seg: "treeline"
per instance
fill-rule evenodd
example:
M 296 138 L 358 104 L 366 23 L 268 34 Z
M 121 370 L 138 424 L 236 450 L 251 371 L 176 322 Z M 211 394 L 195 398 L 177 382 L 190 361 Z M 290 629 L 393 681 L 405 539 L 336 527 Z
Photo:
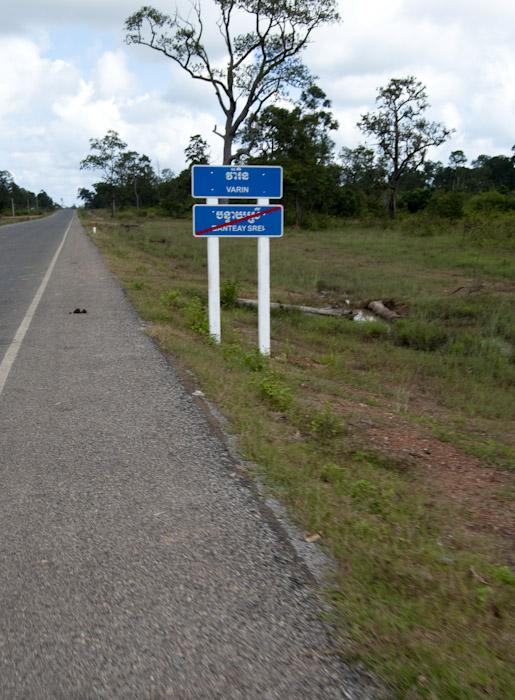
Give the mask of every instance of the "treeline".
M 399 179 L 399 212 L 413 213 L 427 209 L 445 218 L 456 219 L 463 217 L 467 203 L 475 210 L 494 209 L 500 211 L 515 210 L 515 146 L 513 157 L 499 155 L 495 156 L 481 155 L 467 165 L 467 156 L 460 150 L 452 152 L 446 165 L 439 161 L 426 161 L 420 169 L 407 170 Z M 386 191 L 384 171 L 378 163 L 374 164 L 372 151 L 362 146 L 355 149 L 343 149 L 340 155 L 342 164 L 341 185 L 347 196 L 347 215 L 374 213 L 380 213 L 384 205 Z
M 80 168 L 101 173 L 102 179 L 92 185 L 92 189 L 80 188 L 77 192 L 85 207 L 90 209 L 109 208 L 113 217 L 117 208 L 125 209 L 131 207 L 138 209 L 158 208 L 167 214 L 177 217 L 185 216 L 192 207 L 190 169 L 186 169 L 177 176 L 168 168 L 155 172 L 149 157 L 128 149 L 116 131 L 110 130 L 102 139 L 90 139 L 91 153 L 81 161 Z M 189 145 L 185 150 L 186 157 L 189 163 L 208 163 L 207 144 L 198 136 L 192 136 Z
M 277 143 L 268 157 L 247 159 L 252 163 L 281 164 L 284 170 L 284 197 L 287 225 L 319 226 L 325 217 L 351 217 L 383 214 L 386 210 L 388 189 L 385 170 L 377 160 L 372 150 L 362 145 L 354 149 L 343 148 L 336 158 L 328 146 L 311 154 L 299 144 L 297 154 L 291 144 Z M 426 209 L 446 218 L 462 218 L 467 202 L 477 209 L 515 210 L 515 157 L 481 155 L 469 164 L 463 151 L 453 151 L 447 163 L 428 161 L 419 169 L 409 170 L 400 177 L 398 199 L 398 212 L 414 213 Z M 147 157 L 136 155 L 130 158 L 140 166 L 130 170 L 124 167 L 125 157 L 120 161 L 119 171 L 111 182 L 101 181 L 94 184 L 92 189 L 79 189 L 79 196 L 86 208 L 111 208 L 113 200 L 119 208 L 155 208 L 174 217 L 188 216 L 192 208 L 190 169 L 186 168 L 177 177 L 169 168 L 156 173 Z M 208 163 L 209 155 L 207 144 L 197 135 L 190 139 L 190 145 L 186 150 L 191 163 Z
M 17 185 L 14 181 L 10 172 L 4 170 L 0 172 L 0 216 L 33 214 L 49 212 L 54 210 L 57 206 L 48 194 L 43 189 L 37 194 Z
M 428 147 L 441 145 L 452 133 L 441 124 L 428 121 L 420 116 L 428 106 L 424 86 L 413 77 L 392 80 L 386 87 L 378 89 L 377 110 L 363 115 L 358 125 L 365 135 L 373 137 L 375 144 L 342 149 L 337 154 L 331 134 L 339 127 L 331 112 L 331 102 L 320 88 L 314 85 L 305 90 L 292 108 L 269 105 L 238 135 L 237 150 L 232 164 L 274 164 L 283 166 L 285 218 L 288 226 L 319 227 L 332 217 L 352 217 L 389 214 L 393 218 L 426 210 L 446 219 L 461 219 L 467 209 L 504 211 L 515 210 L 515 145 L 512 157 L 504 155 L 481 155 L 469 163 L 466 154 L 459 150 L 453 151 L 447 164 L 426 159 Z M 110 207 L 114 216 L 115 207 L 155 207 L 172 216 L 180 217 L 189 215 L 192 206 L 190 169 L 192 164 L 207 164 L 211 161 L 208 146 L 200 135 L 192 136 L 185 152 L 188 167 L 177 175 L 167 169 L 156 173 L 148 157 L 129 150 L 116 132 L 110 130 L 104 139 L 91 139 L 91 153 L 81 162 L 81 167 L 101 172 L 104 177 L 90 190 L 83 188 L 78 193 L 87 208 Z

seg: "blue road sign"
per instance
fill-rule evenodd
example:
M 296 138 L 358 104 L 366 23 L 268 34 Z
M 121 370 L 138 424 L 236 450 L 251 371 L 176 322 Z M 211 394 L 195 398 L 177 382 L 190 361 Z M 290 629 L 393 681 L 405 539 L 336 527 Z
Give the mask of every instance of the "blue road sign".
M 200 198 L 214 197 L 235 198 L 269 198 L 278 199 L 282 197 L 282 167 L 278 166 L 221 166 L 195 165 L 192 169 L 192 196 Z
M 281 237 L 283 232 L 283 207 L 274 205 L 263 206 L 245 205 L 194 205 L 193 210 L 193 235 L 197 237 L 213 236 L 252 237 L 266 236 L 271 237 Z

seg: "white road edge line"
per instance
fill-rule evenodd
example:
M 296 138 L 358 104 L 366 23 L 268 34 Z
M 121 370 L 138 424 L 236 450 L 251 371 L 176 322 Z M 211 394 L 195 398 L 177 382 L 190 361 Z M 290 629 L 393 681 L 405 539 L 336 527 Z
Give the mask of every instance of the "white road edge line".
M 25 315 L 0 365 L 0 395 L 14 363 L 25 335 L 27 331 L 51 276 L 53 270 L 66 239 L 73 220 L 72 218 L 66 230 L 60 245 L 51 262 L 36 294 Z

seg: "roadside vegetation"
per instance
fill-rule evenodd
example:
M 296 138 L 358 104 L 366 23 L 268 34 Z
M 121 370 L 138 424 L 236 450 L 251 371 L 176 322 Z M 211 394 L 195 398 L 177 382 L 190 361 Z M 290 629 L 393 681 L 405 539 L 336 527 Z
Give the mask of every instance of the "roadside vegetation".
M 0 225 L 10 223 L 23 221 L 33 217 L 50 213 L 56 211 L 57 205 L 43 189 L 37 194 L 17 185 L 10 172 L 4 170 L 0 170 Z
M 207 142 L 196 133 L 185 150 L 186 169 L 176 175 L 166 168 L 155 174 L 148 158 L 130 150 L 114 130 L 90 142 L 91 150 L 80 166 L 98 173 L 102 180 L 79 190 L 87 229 L 99 224 L 94 239 L 147 324 L 147 331 L 179 367 L 192 371 L 204 394 L 214 401 L 227 418 L 245 463 L 254 463 L 252 475 L 284 503 L 311 543 L 317 541 L 337 562 L 324 586 L 343 657 L 378 673 L 399 700 L 504 700 L 515 695 L 514 565 L 515 375 L 515 155 L 479 156 L 470 163 L 461 150 L 451 152 L 448 165 L 429 160 L 430 151 L 452 136 L 448 128 L 431 120 L 425 87 L 413 76 L 394 78 L 378 90 L 375 109 L 362 115 L 357 127 L 374 142 L 336 153 L 332 135 L 339 129 L 328 98 L 300 60 L 306 38 L 322 24 L 339 20 L 334 1 L 259 4 L 216 1 L 226 63 L 213 72 L 210 51 L 202 42 L 204 24 L 200 4 L 187 18 L 167 16 L 148 6 L 126 19 L 126 42 L 159 51 L 194 78 L 211 84 L 223 116 L 223 164 L 275 164 L 283 167 L 286 234 L 272 243 L 272 301 L 294 305 L 351 308 L 362 321 L 303 314 L 293 308 L 272 312 L 272 357 L 258 354 L 256 311 L 237 304 L 238 298 L 256 298 L 256 241 L 222 240 L 222 344 L 214 344 L 208 333 L 206 244 L 191 232 L 191 165 L 212 162 Z M 402 316 L 393 324 L 366 317 L 368 301 L 379 301 Z M 240 36 L 240 18 L 253 20 L 248 33 Z M 287 94 L 293 88 L 292 102 L 272 100 Z
M 311 306 L 335 306 L 362 311 L 369 300 L 381 300 L 403 317 L 391 325 L 378 319 L 361 321 L 301 314 L 295 310 L 272 312 L 272 351 L 270 359 L 257 353 L 257 312 L 237 306 L 237 297 L 256 298 L 256 241 L 222 240 L 222 345 L 210 342 L 207 313 L 207 270 L 205 242 L 193 238 L 190 221 L 161 217 L 156 210 L 129 210 L 112 219 L 108 211 L 81 211 L 83 223 L 147 324 L 147 331 L 178 366 L 192 370 L 203 392 L 217 404 L 235 435 L 243 458 L 255 465 L 253 475 L 287 506 L 293 519 L 334 558 L 337 567 L 324 584 L 339 642 L 339 651 L 347 661 L 361 663 L 381 676 L 396 698 L 408 700 L 504 700 L 515 695 L 514 560 L 515 382 L 515 209 L 498 206 L 498 195 L 487 194 L 460 200 L 460 216 L 448 216 L 439 196 L 441 211 L 428 204 L 411 215 L 401 194 L 399 219 L 323 219 L 325 228 L 287 229 L 283 239 L 271 242 L 272 301 Z

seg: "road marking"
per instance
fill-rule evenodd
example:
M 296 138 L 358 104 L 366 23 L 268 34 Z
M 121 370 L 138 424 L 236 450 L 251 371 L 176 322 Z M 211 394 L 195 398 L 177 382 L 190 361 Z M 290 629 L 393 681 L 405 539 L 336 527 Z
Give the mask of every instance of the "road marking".
M 49 280 L 60 253 L 63 247 L 73 220 L 71 220 L 67 228 L 60 245 L 51 262 L 36 294 L 25 315 L 0 365 L 0 396 L 4 386 L 18 353 L 25 335 L 29 327 Z
M 198 236 L 208 232 L 214 231 L 225 227 L 251 219 L 259 217 L 272 212 L 278 211 L 282 208 L 280 206 L 260 212 L 256 212 L 244 217 L 240 218 L 217 225 L 201 231 L 195 232 L 195 235 Z

